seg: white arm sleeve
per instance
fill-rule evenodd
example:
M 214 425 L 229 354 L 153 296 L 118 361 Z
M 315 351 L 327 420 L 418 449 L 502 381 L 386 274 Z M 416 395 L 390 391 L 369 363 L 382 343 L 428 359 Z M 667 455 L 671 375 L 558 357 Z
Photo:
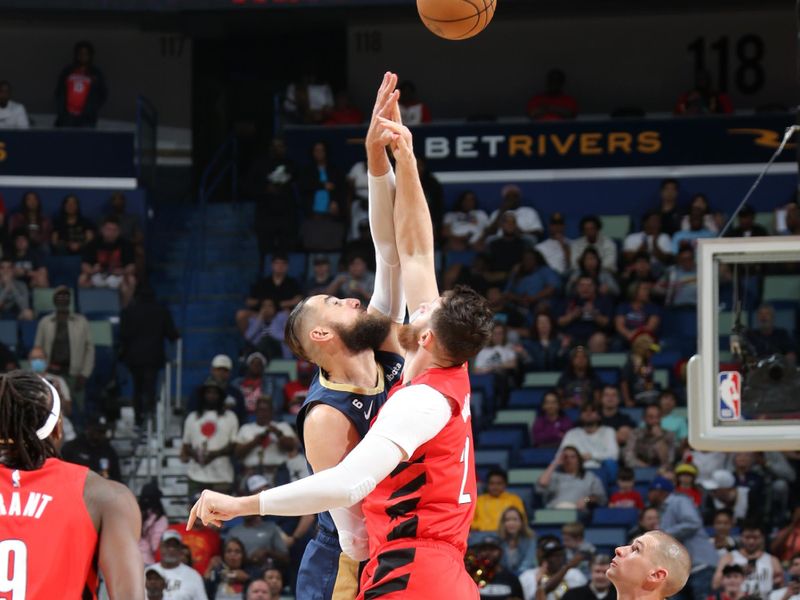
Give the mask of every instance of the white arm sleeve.
M 394 219 L 393 215 L 396 185 L 394 172 L 390 169 L 386 174 L 378 177 L 368 174 L 369 201 L 369 218 L 371 233 L 375 247 L 376 259 L 376 267 L 375 284 L 370 305 L 379 312 L 390 317 L 394 322 L 403 323 L 405 316 L 406 306 L 401 277 L 400 260 L 395 241 Z
M 336 526 L 340 545 L 344 553 L 357 562 L 361 562 L 369 558 L 368 536 L 364 517 L 361 507 L 361 502 L 350 507 L 330 509 L 330 513 Z
M 286 485 L 264 491 L 259 494 L 260 515 L 297 516 L 328 511 L 334 508 L 349 507 L 360 502 L 401 462 L 411 456 L 418 447 L 431 439 L 444 428 L 452 415 L 450 403 L 442 394 L 425 385 L 415 385 L 401 389 L 384 405 L 373 427 L 364 438 L 345 458 L 339 465 Z

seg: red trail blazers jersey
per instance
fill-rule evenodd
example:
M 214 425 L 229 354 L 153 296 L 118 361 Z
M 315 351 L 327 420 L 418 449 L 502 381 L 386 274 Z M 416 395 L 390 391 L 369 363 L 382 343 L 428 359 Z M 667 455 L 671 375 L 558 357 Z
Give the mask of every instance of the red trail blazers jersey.
M 83 496 L 88 468 L 50 457 L 41 468 L 33 471 L 14 470 L 0 465 L 0 600 L 94 599 L 97 586 L 95 558 L 98 538 L 94 525 L 85 505 Z
M 401 463 L 362 503 L 369 535 L 370 559 L 362 573 L 360 593 L 357 600 L 428 600 L 433 597 L 457 600 L 479 600 L 478 588 L 465 570 L 463 557 L 473 516 L 476 487 L 471 434 L 470 390 L 467 370 L 465 366 L 429 370 L 412 380 L 410 384 L 426 384 L 447 397 L 451 403 L 451 416 L 444 428 L 433 438 L 418 448 L 407 462 Z

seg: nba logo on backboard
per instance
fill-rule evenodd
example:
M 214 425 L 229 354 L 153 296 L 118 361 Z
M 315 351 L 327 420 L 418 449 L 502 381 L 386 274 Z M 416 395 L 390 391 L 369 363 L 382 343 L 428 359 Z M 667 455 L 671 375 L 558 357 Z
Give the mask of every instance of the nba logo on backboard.
M 737 420 L 741 419 L 741 376 L 739 372 L 735 371 L 723 371 L 719 373 L 719 418 L 724 421 Z

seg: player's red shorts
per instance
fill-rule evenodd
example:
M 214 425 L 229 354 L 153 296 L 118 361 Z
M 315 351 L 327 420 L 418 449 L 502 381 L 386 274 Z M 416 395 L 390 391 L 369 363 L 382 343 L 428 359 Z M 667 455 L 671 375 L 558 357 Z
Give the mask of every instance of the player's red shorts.
M 362 573 L 361 580 L 361 590 L 357 600 L 387 599 L 424 600 L 434 599 L 461 600 L 479 600 L 479 592 L 475 583 L 465 570 L 464 559 L 460 552 L 450 544 L 438 541 L 419 539 L 401 539 L 384 545 L 378 553 L 376 558 L 370 559 Z

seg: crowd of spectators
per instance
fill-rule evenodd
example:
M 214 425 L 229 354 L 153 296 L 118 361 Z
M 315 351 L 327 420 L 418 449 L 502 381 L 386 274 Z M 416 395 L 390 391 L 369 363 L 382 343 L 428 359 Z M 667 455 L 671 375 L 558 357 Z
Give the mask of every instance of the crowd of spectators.
M 137 301 L 133 300 L 137 279 L 144 274 L 144 233 L 138 216 L 127 211 L 125 196 L 118 192 L 113 193 L 107 205 L 107 210 L 96 220 L 83 215 L 77 194 L 66 194 L 58 211 L 48 216 L 37 192 L 32 190 L 21 194 L 17 208 L 12 209 L 0 193 L 0 318 L 13 333 L 4 337 L 0 345 L 0 356 L 5 369 L 28 366 L 52 379 L 65 398 L 65 415 L 74 417 L 81 424 L 94 413 L 103 411 L 102 387 L 114 379 L 109 372 L 98 372 L 95 347 L 90 320 L 81 312 L 76 291 L 91 288 L 106 288 L 119 301 L 111 302 L 108 314 L 93 313 L 93 319 L 107 319 L 127 315 L 126 310 L 138 311 L 148 296 L 149 285 L 143 284 Z M 155 328 L 152 311 L 146 310 L 142 317 L 143 325 L 131 331 L 129 318 L 121 320 L 123 359 L 136 365 L 142 353 L 134 347 L 142 337 Z M 95 383 L 91 398 L 86 399 L 87 385 L 92 379 Z M 163 351 L 150 354 L 151 358 L 163 357 Z M 70 422 L 67 439 L 73 436 Z M 161 359 L 155 372 L 164 365 Z M 151 391 L 149 407 L 155 394 Z
M 500 468 L 482 474 L 486 491 L 478 498 L 468 566 L 492 564 L 490 584 L 482 588 L 482 598 L 535 598 L 543 580 L 548 597 L 559 599 L 574 587 L 575 597 L 605 597 L 609 590 L 602 573 L 609 547 L 594 551 L 581 535 L 594 510 L 605 507 L 635 509 L 640 515 L 631 525 L 630 536 L 660 527 L 689 543 L 696 561 L 686 598 L 724 593 L 720 558 L 745 544 L 737 535 L 752 523 L 781 543 L 792 540 L 800 514 L 792 521 L 788 510 L 797 497 L 795 468 L 800 457 L 790 453 L 707 453 L 694 451 L 688 446 L 684 388 L 680 385 L 684 355 L 669 366 L 674 388 L 655 377 L 655 362 L 670 343 L 670 333 L 661 326 L 670 312 L 697 304 L 696 240 L 717 235 L 725 221 L 703 193 L 694 193 L 684 207 L 679 181 L 668 179 L 660 183 L 658 201 L 647 208 L 626 237 L 607 237 L 600 216 L 553 213 L 543 218 L 515 184 L 502 187 L 499 208 L 489 215 L 474 192 L 462 192 L 449 212 L 443 209 L 442 187 L 427 173 L 425 189 L 442 258 L 440 276 L 444 287 L 466 283 L 488 297 L 497 317 L 491 340 L 471 365 L 472 373 L 492 378 L 493 404 L 473 411 L 491 420 L 491 412 L 503 407 L 528 373 L 561 371 L 556 385 L 544 394 L 528 436 L 530 447 L 553 450 L 555 458 L 537 477 L 529 504 L 507 489 L 508 477 Z M 305 295 L 323 293 L 368 301 L 373 280 L 372 251 L 367 217 L 364 164 L 357 164 L 345 178 L 329 163 L 323 144 L 315 145 L 310 170 L 291 165 L 285 157 L 250 177 L 253 182 L 281 178 L 287 194 L 298 193 L 300 210 L 292 216 L 303 230 L 313 221 L 314 239 L 262 236 L 261 250 L 269 253 L 263 277 L 253 283 L 245 305 L 237 314 L 244 353 L 260 352 L 267 361 L 292 358 L 282 339 L 286 313 Z M 758 325 L 748 334 L 763 355 L 781 351 L 791 361 L 795 355 L 794 334 L 774 326 L 774 308 L 764 303 L 756 313 Z M 578 519 L 553 538 L 536 533 L 540 529 L 529 511 L 536 508 L 575 509 Z M 605 381 L 592 366 L 592 356 L 617 351 L 628 355 L 616 382 Z M 755 211 L 746 205 L 728 235 L 745 237 L 769 234 L 755 219 Z M 793 204 L 775 210 L 774 235 L 797 230 L 797 207 Z M 308 280 L 295 279 L 289 264 L 299 251 L 308 261 Z M 281 211 L 280 195 L 262 189 L 258 201 Z M 297 403 L 287 394 L 272 408 L 290 414 Z M 656 476 L 644 489 L 634 473 L 649 468 Z M 579 218 L 580 237 L 568 239 L 566 221 Z M 782 571 L 774 564 L 770 589 L 782 589 Z M 745 579 L 759 578 L 748 564 L 744 559 Z M 793 554 L 790 548 L 780 559 L 786 563 Z
M 364 122 L 365 114 L 354 105 L 345 88 L 335 94 L 331 85 L 312 73 L 306 73 L 288 86 L 284 92 L 283 113 L 288 123 L 323 125 L 357 125 Z M 579 115 L 579 101 L 566 91 L 567 79 L 564 70 L 553 68 L 546 73 L 543 89 L 533 94 L 524 106 L 524 113 L 533 121 L 556 121 L 573 119 Z M 715 88 L 709 71 L 702 69 L 695 72 L 692 87 L 679 94 L 672 112 L 677 116 L 694 116 L 716 114 L 731 114 L 735 110 L 728 94 Z M 410 80 L 399 83 L 401 116 L 404 124 L 412 126 L 432 122 L 431 110 L 418 93 L 416 85 Z M 613 111 L 612 116 L 645 116 L 645 109 L 638 107 L 619 107 Z
M 265 373 L 269 359 L 255 349 L 240 361 L 223 354 L 212 357 L 207 379 L 189 395 L 179 458 L 186 464 L 190 498 L 196 498 L 201 490 L 207 488 L 235 494 L 250 494 L 307 476 L 309 470 L 292 422 L 310 384 L 313 369 L 306 362 L 298 365 L 297 379 L 288 380 L 285 376 Z M 162 493 L 154 483 L 144 485 L 139 497 L 143 518 L 143 530 L 140 547 L 145 565 L 148 598 L 164 598 L 168 600 L 278 599 L 293 581 L 304 549 L 314 532 L 315 516 L 310 515 L 295 519 L 267 519 L 256 516 L 232 521 L 219 530 L 197 524 L 194 530 L 185 533 L 183 523 L 169 524 L 162 501 Z
M 496 211 L 485 211 L 477 194 L 466 190 L 447 211 L 442 187 L 420 159 L 419 171 L 434 224 L 443 288 L 467 283 L 489 299 L 497 318 L 491 340 L 471 364 L 472 373 L 491 378 L 494 398 L 475 412 L 484 427 L 530 373 L 560 371 L 556 385 L 544 393 L 525 444 L 554 454 L 551 462 L 537 473 L 529 502 L 509 490 L 508 473 L 496 467 L 483 474 L 466 565 L 481 582 L 481 597 L 527 600 L 613 600 L 614 590 L 607 580 L 608 548 L 595 548 L 584 536 L 595 510 L 607 507 L 639 511 L 628 537 L 660 527 L 688 545 L 694 562 L 685 598 L 797 600 L 800 591 L 800 510 L 790 510 L 798 498 L 797 453 L 697 453 L 688 446 L 683 388 L 665 386 L 656 379 L 654 362 L 670 332 L 662 331 L 664 315 L 697 302 L 696 241 L 717 235 L 725 221 L 703 192 L 682 207 L 679 181 L 662 181 L 659 202 L 646 210 L 629 235 L 619 240 L 606 235 L 601 217 L 554 212 L 543 218 L 517 185 L 503 186 Z M 363 161 L 341 171 L 322 142 L 313 145 L 306 165 L 293 163 L 281 139 L 275 139 L 267 154 L 254 160 L 241 188 L 256 204 L 255 231 L 259 241 L 260 274 L 235 316 L 242 356 L 215 355 L 206 381 L 189 395 L 179 457 L 186 465 L 190 497 L 205 488 L 247 495 L 309 474 L 293 421 L 315 370 L 300 360 L 293 381 L 267 371 L 273 360 L 295 360 L 282 337 L 288 313 L 305 295 L 321 293 L 369 301 L 374 282 L 374 256 L 367 215 L 367 170 Z M 162 340 L 180 336 L 169 315 L 143 283 L 143 232 L 120 193 L 111 198 L 111 211 L 97 223 L 82 214 L 78 195 L 66 195 L 57 214 L 45 215 L 37 192 L 24 193 L 17 211 L 7 213 L 0 197 L 0 313 L 4 319 L 33 320 L 32 290 L 49 287 L 48 256 L 80 257 L 80 273 L 73 286 L 118 289 L 123 310 L 120 328 L 123 356 L 133 375 L 135 415 L 139 425 L 154 410 L 157 372 L 164 361 Z M 251 517 L 227 524 L 221 531 L 197 525 L 190 533 L 167 521 L 159 488 L 149 483 L 139 493 L 143 524 L 141 544 L 149 599 L 277 599 L 292 582 L 304 547 L 313 533 L 314 516 L 280 520 Z M 73 289 L 62 285 L 53 291 L 53 312 L 40 319 L 28 363 L 60 389 L 65 401 L 65 459 L 86 464 L 105 477 L 121 480 L 120 462 L 110 442 L 107 418 L 89 413 L 83 391 L 96 363 L 88 320 L 74 309 Z M 57 126 L 93 127 L 108 91 L 90 43 L 80 42 L 57 84 Z M 291 122 L 316 125 L 360 124 L 365 116 L 347 95 L 308 73 L 287 88 L 282 109 Z M 531 98 L 525 112 L 534 120 L 572 119 L 580 113 L 577 100 L 567 93 L 565 73 L 556 69 L 547 73 L 545 89 Z M 794 333 L 775 327 L 773 306 L 762 304 L 749 337 L 760 356 L 780 352 L 791 362 L 796 356 Z M 694 87 L 678 98 L 676 115 L 732 113 L 730 98 L 714 90 L 707 72 L 698 72 Z M 403 121 L 410 125 L 431 122 L 431 112 L 411 81 L 400 84 Z M 11 100 L 11 84 L 0 81 L 0 127 L 27 128 L 25 107 Z M 592 365 L 592 356 L 620 351 L 628 355 L 617 383 L 605 382 Z M 576 520 L 544 533 L 532 518 L 534 509 L 575 510 Z M 776 211 L 774 234 L 800 233 L 800 209 L 793 203 Z M 743 237 L 769 235 L 747 205 L 728 235 Z M 290 274 L 290 252 L 308 257 L 308 278 L 300 281 Z M 12 367 L 22 359 L 0 348 L 0 362 Z M 637 469 L 653 469 L 646 490 L 637 482 Z M 569 240 L 566 225 L 579 218 L 580 236 Z M 77 431 L 68 418 L 73 412 L 81 417 Z

